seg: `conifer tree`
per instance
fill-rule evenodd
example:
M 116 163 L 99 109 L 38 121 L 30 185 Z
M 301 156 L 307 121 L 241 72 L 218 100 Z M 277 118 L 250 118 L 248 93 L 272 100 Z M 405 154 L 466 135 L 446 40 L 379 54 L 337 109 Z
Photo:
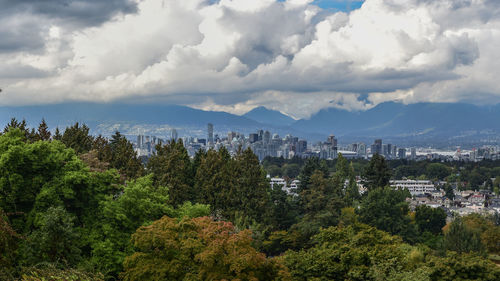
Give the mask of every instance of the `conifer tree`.
M 43 118 L 41 122 L 42 123 L 40 123 L 36 133 L 36 140 L 48 141 L 51 137 L 51 133 L 49 130 L 45 120 Z
M 81 125 L 77 122 L 73 126 L 66 128 L 62 136 L 61 141 L 68 147 L 74 149 L 77 154 L 86 153 L 91 149 L 93 141 L 93 137 L 89 133 L 89 128 L 85 124 Z
M 376 188 L 388 186 L 389 185 L 389 181 L 391 177 L 391 172 L 387 165 L 384 157 L 378 154 L 374 154 L 364 172 L 364 183 L 367 188 L 370 191 Z
M 189 156 L 181 140 L 172 140 L 164 145 L 156 145 L 156 154 L 149 159 L 148 166 L 148 170 L 153 173 L 153 179 L 156 185 L 167 186 L 169 187 L 169 199 L 171 204 L 175 206 L 180 205 L 186 201 L 193 201 L 197 196 L 194 187 L 194 178 L 192 166 Z

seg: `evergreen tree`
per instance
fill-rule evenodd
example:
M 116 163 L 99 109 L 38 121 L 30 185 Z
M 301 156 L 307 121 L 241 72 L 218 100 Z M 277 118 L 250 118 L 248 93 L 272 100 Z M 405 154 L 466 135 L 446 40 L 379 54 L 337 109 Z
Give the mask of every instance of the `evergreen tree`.
M 235 186 L 230 188 L 228 197 L 235 212 L 257 222 L 262 222 L 268 219 L 272 216 L 272 208 L 270 200 L 270 185 L 262 168 L 257 157 L 250 148 L 243 151 L 240 149 L 236 154 L 233 167 L 234 169 L 233 175 L 236 176 Z
M 132 144 L 122 135 L 117 131 L 112 137 L 109 143 L 109 146 L 105 144 L 102 137 L 99 138 L 98 142 L 94 141 L 94 146 L 101 149 L 98 151 L 98 155 L 101 156 L 103 161 L 105 161 L 109 159 L 110 167 L 114 168 L 118 170 L 128 178 L 135 178 L 140 177 L 143 173 L 143 166 L 141 162 L 137 157 L 136 153 L 133 148 Z
M 61 138 L 61 141 L 68 147 L 74 149 L 77 154 L 86 153 L 92 148 L 93 138 L 89 133 L 89 128 L 85 124 L 81 126 L 78 122 L 72 126 L 67 128 Z
M 345 193 L 345 200 L 347 205 L 349 206 L 353 206 L 355 202 L 359 201 L 361 197 L 359 193 L 359 189 L 357 184 L 353 166 L 351 162 L 349 169 L 349 171 L 348 184 Z
M 56 129 L 54 133 L 53 138 L 55 140 L 61 141 L 62 140 L 62 136 L 58 127 L 56 127 Z
M 389 186 L 389 181 L 391 177 L 391 172 L 387 165 L 384 157 L 378 154 L 374 154 L 364 172 L 364 184 L 368 189 L 370 191 L 376 189 L 374 188 Z
M 51 139 L 51 132 L 50 132 L 46 123 L 44 119 L 43 118 L 41 122 L 39 125 L 38 129 L 36 133 L 36 140 L 38 140 L 47 141 Z
M 197 197 L 196 191 L 194 188 L 194 177 L 192 165 L 186 149 L 185 148 L 181 140 L 172 140 L 164 145 L 156 145 L 156 154 L 150 158 L 147 166 L 149 171 L 153 173 L 153 178 L 156 185 L 167 186 L 169 187 L 169 199 L 171 204 L 175 206 L 180 205 L 186 201 L 194 201 Z
M 299 175 L 300 184 L 297 192 L 299 193 L 303 190 L 308 187 L 310 182 L 310 178 L 315 171 L 317 170 L 321 170 L 325 178 L 328 177 L 329 173 L 328 168 L 325 162 L 321 161 L 317 158 L 313 157 L 306 160 L 305 164 L 302 169 Z
M 195 188 L 197 191 L 200 202 L 206 204 L 210 205 L 213 216 L 217 217 L 234 218 L 229 196 L 231 187 L 235 185 L 234 169 L 232 169 L 233 161 L 225 148 L 222 148 L 218 151 L 211 149 L 206 152 L 199 152 L 196 154 L 194 163 L 199 166 L 197 167 L 195 179 Z

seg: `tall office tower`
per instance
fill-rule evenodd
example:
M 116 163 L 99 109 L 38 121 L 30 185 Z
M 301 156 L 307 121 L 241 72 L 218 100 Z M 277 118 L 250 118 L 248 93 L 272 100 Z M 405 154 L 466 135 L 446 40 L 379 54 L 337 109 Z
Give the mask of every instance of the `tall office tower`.
M 299 140 L 298 143 L 297 148 L 297 152 L 299 153 L 303 153 L 307 151 L 307 141 L 305 140 Z
M 387 144 L 387 151 L 385 155 L 390 156 L 391 156 L 392 152 L 392 144 Z
M 265 144 L 269 144 L 271 139 L 271 135 L 269 131 L 266 130 L 264 133 L 263 139 Z
M 398 149 L 396 145 L 393 145 L 392 147 L 392 151 L 391 156 L 392 154 L 393 158 L 396 158 L 398 155 Z
M 358 144 L 358 148 L 357 153 L 359 156 L 366 156 L 366 144 L 361 142 L 361 143 Z
M 371 147 L 371 153 L 374 154 L 382 154 L 382 140 L 380 139 L 376 139 Z
M 209 123 L 208 124 L 207 128 L 208 130 L 208 137 L 207 142 L 208 140 L 208 146 L 212 147 L 214 143 L 213 126 L 213 124 Z
M 258 141 L 259 139 L 259 135 L 256 133 L 252 133 L 250 134 L 249 135 L 249 141 L 250 143 L 254 143 Z
M 139 135 L 137 137 L 137 146 L 138 148 L 142 148 L 142 137 L 143 136 Z
M 263 130 L 259 130 L 258 133 L 258 141 L 262 141 L 263 139 L 264 131 Z
M 398 151 L 398 158 L 401 159 L 405 159 L 406 157 L 406 149 L 402 148 L 399 148 Z
M 413 147 L 411 149 L 411 160 L 416 160 L 416 149 L 417 148 Z
M 177 141 L 178 137 L 178 133 L 177 133 L 176 129 L 172 129 L 171 132 L 171 138 L 173 141 Z

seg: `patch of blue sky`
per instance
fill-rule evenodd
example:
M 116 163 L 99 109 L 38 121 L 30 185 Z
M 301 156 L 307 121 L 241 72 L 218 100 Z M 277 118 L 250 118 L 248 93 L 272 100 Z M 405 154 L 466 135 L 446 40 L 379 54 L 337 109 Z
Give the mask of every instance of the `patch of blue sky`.
M 335 10 L 346 12 L 353 11 L 351 10 L 359 9 L 362 5 L 364 1 L 348 0 L 316 0 L 312 3 L 324 9 Z
M 347 12 L 358 9 L 361 7 L 365 0 L 314 0 L 312 4 L 321 7 L 322 9 L 336 11 L 340 11 Z M 216 3 L 220 1 L 221 0 L 209 0 L 210 3 Z M 279 2 L 284 2 L 287 0 L 276 0 Z

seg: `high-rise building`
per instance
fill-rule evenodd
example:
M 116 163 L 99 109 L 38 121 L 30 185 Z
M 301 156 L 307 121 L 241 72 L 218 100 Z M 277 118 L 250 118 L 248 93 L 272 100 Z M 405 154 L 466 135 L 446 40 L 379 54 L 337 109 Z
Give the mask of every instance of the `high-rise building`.
M 258 141 L 259 139 L 259 135 L 256 133 L 252 133 L 250 134 L 249 135 L 249 141 L 250 143 L 254 143 Z
M 208 123 L 207 127 L 208 133 L 208 137 L 207 142 L 208 140 L 208 145 L 211 147 L 213 147 L 214 141 L 213 128 L 213 124 L 209 123 Z
M 404 148 L 399 148 L 398 151 L 398 158 L 401 159 L 405 159 L 406 157 L 406 149 Z
M 375 143 L 371 145 L 371 153 L 374 154 L 382 154 L 382 141 L 381 139 L 377 139 L 373 142 Z
M 142 148 L 143 144 L 142 139 L 143 141 L 143 137 L 142 135 L 138 135 L 137 138 L 137 146 L 138 148 Z
M 417 148 L 413 147 L 411 149 L 411 160 L 416 160 L 417 156 L 416 155 L 416 149 Z
M 171 132 L 171 139 L 175 141 L 177 141 L 178 137 L 178 133 L 177 133 L 176 129 L 172 129 Z
M 307 141 L 305 140 L 299 140 L 298 142 L 297 149 L 297 153 L 303 153 L 307 151 Z
M 266 130 L 264 133 L 263 139 L 264 143 L 265 144 L 269 144 L 271 139 L 271 135 L 269 131 Z

